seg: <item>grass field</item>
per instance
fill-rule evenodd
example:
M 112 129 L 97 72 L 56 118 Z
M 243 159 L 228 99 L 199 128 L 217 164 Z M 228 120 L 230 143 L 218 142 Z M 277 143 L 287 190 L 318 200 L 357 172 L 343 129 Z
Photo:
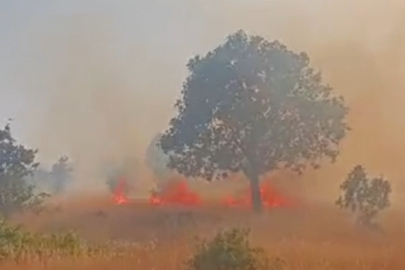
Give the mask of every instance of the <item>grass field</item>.
M 405 270 L 405 258 L 402 254 L 405 247 L 405 222 L 402 216 L 394 212 L 389 213 L 381 219 L 385 233 L 380 234 L 355 228 L 349 216 L 336 210 L 331 206 L 308 205 L 293 209 L 277 209 L 267 213 L 260 217 L 254 217 L 248 210 L 227 209 L 213 205 L 190 209 L 164 206 L 158 207 L 142 203 L 133 203 L 126 205 L 114 205 L 108 200 L 94 198 L 65 204 L 58 209 L 46 213 L 38 217 L 18 217 L 15 221 L 21 223 L 28 229 L 39 232 L 57 232 L 75 228 L 79 235 L 93 243 L 109 241 L 111 248 L 98 256 L 90 258 L 42 260 L 30 259 L 18 263 L 12 262 L 1 265 L 2 270 L 44 269 L 105 270 L 109 269 L 118 270 L 134 269 L 145 270 L 177 270 L 184 269 L 184 262 L 193 252 L 195 237 L 212 237 L 219 229 L 241 226 L 250 227 L 252 241 L 255 245 L 263 247 L 270 257 L 278 257 L 285 261 L 286 269 L 299 270 L 374 270 L 378 269 L 397 270 Z

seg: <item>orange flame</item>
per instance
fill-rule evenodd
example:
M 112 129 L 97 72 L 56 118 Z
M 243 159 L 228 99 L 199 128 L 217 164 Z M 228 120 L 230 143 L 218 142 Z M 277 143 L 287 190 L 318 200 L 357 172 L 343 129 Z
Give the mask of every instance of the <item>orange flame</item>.
M 260 190 L 261 198 L 263 203 L 263 207 L 266 208 L 289 207 L 294 206 L 293 201 L 282 196 L 268 183 L 261 184 Z M 240 197 L 236 198 L 232 196 L 227 196 L 222 200 L 222 204 L 232 207 L 252 207 L 251 191 L 250 188 L 244 192 Z
M 126 196 L 125 192 L 126 180 L 122 178 L 121 177 L 118 181 L 118 184 L 114 191 L 114 194 L 113 199 L 115 203 L 116 204 L 120 205 L 123 204 L 127 204 L 129 201 L 127 197 Z
M 196 193 L 190 190 L 186 182 L 184 181 L 173 181 L 168 184 L 160 193 L 153 193 L 150 198 L 150 203 L 154 205 L 170 204 L 174 204 L 190 206 L 195 206 L 201 204 L 201 200 L 200 196 Z
M 172 181 L 168 183 L 162 191 L 152 193 L 149 199 L 149 203 L 152 205 L 172 205 L 195 206 L 199 206 L 203 203 L 201 197 L 194 191 L 190 190 L 185 180 L 179 181 Z M 267 209 L 283 207 L 292 207 L 296 205 L 292 199 L 283 196 L 274 189 L 269 183 L 265 182 L 260 187 L 260 191 L 263 207 Z M 226 196 L 219 202 L 228 207 L 251 208 L 253 204 L 251 197 L 251 191 L 248 187 L 241 196 Z M 129 200 L 126 195 L 127 184 L 125 178 L 119 178 L 117 186 L 114 191 L 113 199 L 115 204 L 120 205 L 129 203 Z

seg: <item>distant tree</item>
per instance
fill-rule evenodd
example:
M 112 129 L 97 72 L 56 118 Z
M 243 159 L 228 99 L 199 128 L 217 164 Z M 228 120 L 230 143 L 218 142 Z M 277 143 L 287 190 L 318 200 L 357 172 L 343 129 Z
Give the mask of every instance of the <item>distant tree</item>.
M 18 144 L 12 136 L 9 123 L 2 129 L 0 129 L 0 213 L 4 218 L 8 218 L 12 214 L 16 212 L 28 210 L 40 210 L 42 205 L 43 199 L 49 195 L 35 192 L 35 186 L 30 184 L 26 179 L 27 177 L 31 176 L 38 166 L 40 164 L 34 161 L 38 150 L 29 149 L 22 145 Z
M 197 56 L 188 61 L 187 66 L 190 74 L 183 85 L 182 96 L 175 104 L 179 114 L 170 121 L 170 127 L 163 135 L 160 141 L 161 148 L 169 157 L 169 167 L 189 177 L 202 177 L 209 180 L 226 177 L 229 172 L 243 172 L 250 181 L 254 208 L 259 212 L 263 209 L 259 187 L 259 177 L 265 173 L 284 167 L 289 167 L 300 172 L 309 164 L 318 167 L 322 158 L 327 157 L 333 161 L 338 153 L 338 144 L 344 137 L 348 129 L 345 119 L 347 111 L 342 97 L 333 96 L 331 87 L 323 84 L 320 73 L 309 67 L 309 57 L 304 53 L 296 54 L 278 41 L 270 42 L 259 36 L 249 36 L 241 30 L 227 37 L 226 42 L 204 56 Z
M 58 159 L 58 160 L 52 167 L 52 169 L 50 173 L 50 178 L 52 189 L 54 193 L 58 194 L 65 191 L 66 187 L 72 179 L 73 168 L 69 161 L 69 159 L 67 156 L 63 156 Z
M 132 186 L 136 180 L 135 176 L 137 171 L 137 159 L 127 158 L 122 163 L 118 164 L 113 164 L 109 163 L 106 167 L 105 174 L 107 178 L 106 180 L 106 184 L 110 192 L 115 192 L 118 187 L 122 188 L 122 191 L 127 195 L 130 191 Z
M 52 192 L 51 185 L 49 184 L 53 181 L 51 181 L 50 171 L 45 168 L 41 168 L 41 166 L 37 166 L 39 167 L 33 172 L 33 174 L 26 177 L 26 181 L 32 185 L 33 185 L 39 190 L 48 192 Z
M 158 144 L 162 136 L 162 134 L 157 134 L 150 143 L 146 151 L 146 162 L 148 166 L 158 178 L 165 178 L 169 173 L 168 163 L 169 159 L 167 155 L 161 149 Z
M 339 207 L 346 209 L 354 213 L 358 224 L 367 226 L 376 227 L 376 218 L 379 213 L 390 206 L 389 196 L 391 192 L 391 186 L 389 182 L 382 177 L 376 178 L 372 178 L 368 177 L 364 168 L 360 165 L 356 165 L 348 175 L 345 181 L 341 184 L 340 189 L 342 193 L 336 202 Z
M 107 173 L 107 175 L 106 184 L 109 190 L 109 191 L 114 192 L 114 191 L 117 187 L 119 182 L 119 178 L 122 177 L 123 174 L 120 169 L 119 171 L 118 169 L 112 170 L 110 169 Z

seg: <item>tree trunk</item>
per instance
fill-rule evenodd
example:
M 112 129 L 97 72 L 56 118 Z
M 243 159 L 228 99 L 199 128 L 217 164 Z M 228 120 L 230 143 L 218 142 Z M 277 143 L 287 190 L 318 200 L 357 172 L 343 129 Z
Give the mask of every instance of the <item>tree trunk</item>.
M 263 205 L 260 190 L 259 176 L 255 170 L 251 171 L 250 171 L 248 175 L 247 175 L 250 181 L 251 191 L 251 198 L 253 206 L 254 211 L 257 213 L 261 213 L 263 210 Z

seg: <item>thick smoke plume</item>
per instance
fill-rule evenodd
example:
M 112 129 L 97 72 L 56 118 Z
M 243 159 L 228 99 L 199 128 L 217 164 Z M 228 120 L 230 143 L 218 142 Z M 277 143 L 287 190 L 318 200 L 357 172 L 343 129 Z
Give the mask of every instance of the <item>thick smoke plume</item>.
M 71 156 L 76 165 L 76 182 L 79 187 L 95 188 L 94 182 L 103 184 L 103 170 L 107 164 L 121 164 L 129 160 L 135 160 L 129 166 L 139 181 L 149 182 L 151 177 L 143 162 L 145 149 L 156 133 L 164 129 L 173 112 L 172 106 L 181 89 L 181 84 L 186 75 L 185 64 L 193 54 L 203 54 L 212 49 L 229 34 L 241 28 L 252 34 L 259 34 L 271 40 L 276 38 L 295 50 L 308 52 L 314 66 L 322 71 L 326 81 L 345 97 L 350 109 L 349 123 L 353 130 L 342 145 L 342 153 L 335 165 L 328 165 L 315 172 L 309 171 L 301 178 L 308 196 L 329 199 L 335 195 L 340 181 L 354 164 L 360 163 L 376 174 L 383 174 L 393 181 L 396 195 L 405 191 L 405 170 L 403 165 L 405 158 L 405 118 L 402 113 L 405 102 L 405 22 L 403 18 L 405 7 L 404 1 L 350 0 L 329 1 L 213 0 L 185 1 L 167 0 L 158 1 L 98 1 L 96 7 L 88 1 L 71 1 L 69 5 L 61 6 L 46 0 L 48 11 L 32 17 L 7 41 L 16 47 L 5 59 L 11 63 L 7 84 L 3 82 L 2 92 L 8 91 L 10 85 L 27 98 L 23 111 L 16 113 L 19 125 L 25 125 L 22 137 L 40 150 L 43 161 L 54 159 L 62 152 Z

